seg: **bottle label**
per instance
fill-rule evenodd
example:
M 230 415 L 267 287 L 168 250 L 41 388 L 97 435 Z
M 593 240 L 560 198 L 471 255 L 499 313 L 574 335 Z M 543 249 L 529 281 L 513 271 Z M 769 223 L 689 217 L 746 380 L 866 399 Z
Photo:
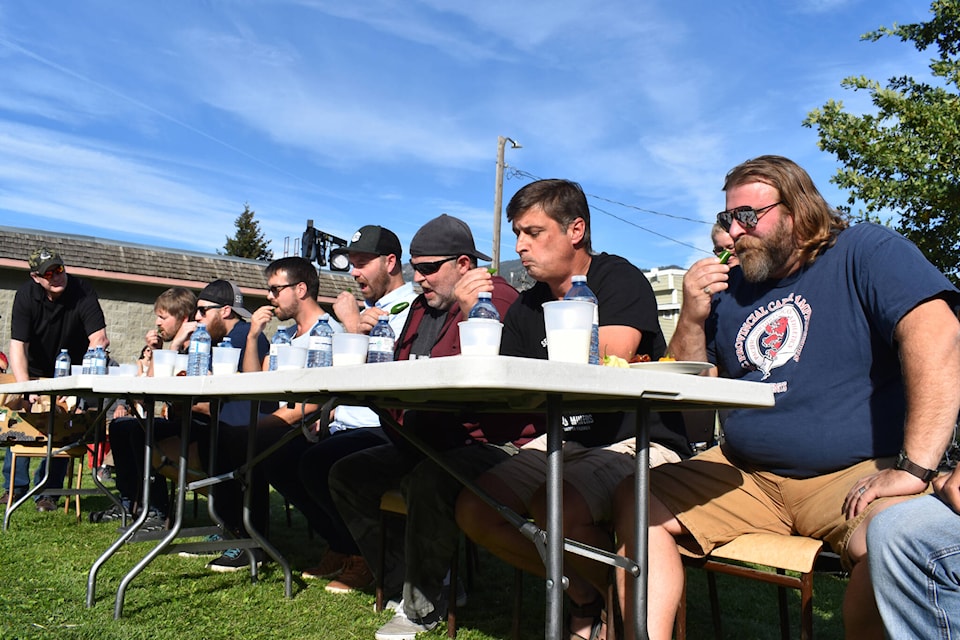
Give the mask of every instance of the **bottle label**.
M 394 348 L 394 339 L 386 336 L 371 336 L 369 342 L 369 350 L 377 352 L 390 352 L 392 355 Z
M 332 348 L 332 338 L 329 336 L 310 336 L 308 350 L 327 350 Z
M 190 352 L 195 353 L 202 354 L 209 353 L 211 348 L 210 343 L 202 341 L 194 341 L 190 343 Z

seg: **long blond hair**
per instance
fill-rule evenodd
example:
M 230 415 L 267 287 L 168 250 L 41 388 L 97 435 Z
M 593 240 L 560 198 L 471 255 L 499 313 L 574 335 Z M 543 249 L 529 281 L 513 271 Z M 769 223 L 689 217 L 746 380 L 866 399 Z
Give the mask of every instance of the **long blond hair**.
M 793 218 L 794 236 L 802 264 L 812 263 L 821 253 L 834 244 L 839 233 L 848 227 L 848 223 L 837 210 L 830 206 L 818 191 L 808 173 L 794 162 L 782 156 L 764 155 L 747 161 L 733 168 L 726 176 L 723 190 L 750 183 L 761 182 L 778 189 L 780 202 Z

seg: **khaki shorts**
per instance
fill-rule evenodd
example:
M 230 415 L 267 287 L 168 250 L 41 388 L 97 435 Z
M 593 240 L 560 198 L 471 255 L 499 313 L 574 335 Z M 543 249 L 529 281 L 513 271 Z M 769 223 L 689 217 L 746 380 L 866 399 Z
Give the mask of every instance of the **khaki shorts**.
M 692 535 L 677 542 L 693 555 L 701 556 L 743 534 L 762 532 L 806 536 L 827 541 L 849 568 L 846 546 L 853 531 L 884 499 L 876 500 L 856 518 L 848 521 L 842 511 L 844 500 L 853 485 L 861 478 L 894 466 L 895 458 L 868 460 L 836 472 L 805 479 L 793 479 L 762 471 L 743 471 L 728 460 L 719 447 L 715 447 L 678 465 L 667 465 L 651 472 L 651 491 L 676 517 Z
M 575 487 L 590 507 L 591 514 L 595 522 L 608 522 L 612 520 L 614 491 L 623 479 L 635 473 L 635 438 L 631 438 L 602 447 L 586 447 L 576 442 L 565 442 L 563 446 L 563 476 L 565 484 Z M 547 472 L 546 445 L 546 435 L 542 435 L 528 443 L 514 456 L 496 466 L 493 471 L 520 499 L 529 508 L 535 492 L 545 484 Z M 655 443 L 650 444 L 650 467 L 680 461 L 678 454 L 672 450 Z

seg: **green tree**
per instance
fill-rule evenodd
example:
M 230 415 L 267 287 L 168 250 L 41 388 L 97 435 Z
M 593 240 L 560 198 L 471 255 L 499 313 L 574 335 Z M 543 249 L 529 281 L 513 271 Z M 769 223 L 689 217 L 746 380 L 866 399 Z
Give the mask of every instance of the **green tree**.
M 255 212 L 249 208 L 249 204 L 245 203 L 244 210 L 235 220 L 236 233 L 233 238 L 227 236 L 223 254 L 233 256 L 268 261 L 273 260 L 273 253 L 268 247 L 268 243 L 264 238 L 258 222 L 255 218 Z
M 857 91 L 869 91 L 875 113 L 856 115 L 845 111 L 842 102 L 832 100 L 809 113 L 804 126 L 818 128 L 820 148 L 836 155 L 842 165 L 831 181 L 850 192 L 849 204 L 861 203 L 866 207 L 853 216 L 862 219 L 875 218 L 880 211 L 900 214 L 896 229 L 916 244 L 939 269 L 957 283 L 960 263 L 960 174 L 960 59 L 960 0 L 933 0 L 930 11 L 933 17 L 929 22 L 880 28 L 861 37 L 874 43 L 884 37 L 896 37 L 923 52 L 934 46 L 939 54 L 930 60 L 931 82 L 921 82 L 906 76 L 891 78 L 885 85 L 861 76 L 845 78 L 840 86 Z

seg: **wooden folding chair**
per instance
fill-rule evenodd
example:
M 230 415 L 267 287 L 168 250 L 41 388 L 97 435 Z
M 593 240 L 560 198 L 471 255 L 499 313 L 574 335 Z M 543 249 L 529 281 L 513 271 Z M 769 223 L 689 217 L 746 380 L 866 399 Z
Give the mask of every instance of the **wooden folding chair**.
M 800 627 L 802 640 L 812 640 L 813 628 L 813 576 L 815 563 L 824 546 L 822 541 L 807 537 L 760 533 L 743 535 L 715 549 L 705 558 L 694 558 L 684 555 L 684 565 L 707 571 L 708 587 L 715 633 L 717 638 L 722 638 L 721 619 L 715 573 L 737 576 L 777 585 L 778 589 L 778 604 L 781 627 L 781 636 L 786 640 L 790 639 L 790 627 L 786 591 L 787 587 L 800 591 Z M 676 640 L 684 640 L 686 636 L 686 605 L 684 592 L 676 619 L 675 634 Z

